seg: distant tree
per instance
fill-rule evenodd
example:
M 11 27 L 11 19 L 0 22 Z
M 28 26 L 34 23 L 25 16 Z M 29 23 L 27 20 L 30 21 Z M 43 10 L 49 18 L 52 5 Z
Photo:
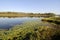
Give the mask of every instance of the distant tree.
M 53 13 L 44 13 L 47 15 L 51 16 L 55 16 L 55 14 Z
M 39 12 L 38 14 L 40 14 Z
M 10 13 L 12 12 L 8 12 L 6 13 Z
M 29 13 L 29 15 L 33 15 L 33 13 Z

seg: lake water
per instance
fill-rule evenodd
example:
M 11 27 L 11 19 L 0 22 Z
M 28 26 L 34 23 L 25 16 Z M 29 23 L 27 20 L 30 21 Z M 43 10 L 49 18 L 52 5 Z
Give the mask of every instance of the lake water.
M 18 24 L 19 25 L 27 21 L 29 21 L 36 20 L 34 21 L 38 20 L 41 20 L 41 17 L 20 17 L 12 18 L 4 17 L 6 18 L 0 17 L 0 29 L 8 29 L 12 27 L 13 27 L 13 26 Z

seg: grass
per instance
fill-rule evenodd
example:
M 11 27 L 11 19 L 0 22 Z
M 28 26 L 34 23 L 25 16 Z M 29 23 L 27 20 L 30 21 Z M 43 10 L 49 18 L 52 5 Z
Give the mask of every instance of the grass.
M 0 33 L 0 40 L 52 40 L 54 36 L 54 35 L 59 34 L 60 36 L 60 28 L 59 31 L 56 29 L 52 27 L 48 26 L 41 26 L 41 23 L 38 21 L 29 21 L 31 22 L 27 22 L 23 24 L 19 25 L 17 25 L 7 31 L 1 30 Z M 42 22 L 42 24 L 43 24 L 43 23 Z
M 58 25 L 60 25 L 60 17 L 51 17 L 49 18 L 45 18 L 41 20 L 44 21 L 45 21 L 57 24 Z
M 18 12 L 0 12 L 0 17 L 10 17 L 8 18 L 15 17 L 50 17 L 55 15 L 56 14 L 52 15 L 54 13 L 46 13 L 48 14 L 44 13 L 43 14 L 37 13 L 30 13 Z

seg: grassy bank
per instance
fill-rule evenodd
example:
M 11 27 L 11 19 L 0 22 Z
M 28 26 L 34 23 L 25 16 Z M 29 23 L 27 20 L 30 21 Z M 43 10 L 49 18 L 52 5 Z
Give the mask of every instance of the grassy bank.
M 54 24 L 60 25 L 60 17 L 49 17 L 51 18 L 46 18 L 42 19 L 42 21 L 46 21 L 52 23 L 56 23 Z
M 52 13 L 42 13 L 44 14 L 36 13 L 30 13 L 18 12 L 0 12 L 0 17 L 48 17 L 56 15 Z
M 55 35 L 56 37 L 56 39 L 60 34 L 60 28 L 59 31 L 53 27 L 48 26 L 44 26 L 41 24 L 45 24 L 38 21 L 29 21 L 31 22 L 27 22 L 23 24 L 19 25 L 17 25 L 7 31 L 2 30 L 1 32 L 0 30 L 0 40 L 55 40 Z M 56 36 L 56 35 L 57 35 L 58 36 Z

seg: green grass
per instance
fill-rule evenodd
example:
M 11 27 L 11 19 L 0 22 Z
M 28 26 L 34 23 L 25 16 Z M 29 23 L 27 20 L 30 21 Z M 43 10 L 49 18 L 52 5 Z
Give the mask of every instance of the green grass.
M 41 23 L 38 21 L 32 21 L 28 22 L 23 23 L 25 24 L 17 25 L 7 31 L 2 30 L 1 32 L 0 30 L 0 40 L 48 40 L 53 39 L 50 37 L 56 35 L 54 34 L 60 34 L 59 32 L 60 32 L 60 29 L 58 32 L 58 30 L 52 27 L 46 26 L 41 26 Z M 42 24 L 43 24 L 43 23 L 42 22 Z
M 49 18 L 45 18 L 41 20 L 44 21 L 45 21 L 53 23 L 60 25 L 60 17 L 51 17 Z

